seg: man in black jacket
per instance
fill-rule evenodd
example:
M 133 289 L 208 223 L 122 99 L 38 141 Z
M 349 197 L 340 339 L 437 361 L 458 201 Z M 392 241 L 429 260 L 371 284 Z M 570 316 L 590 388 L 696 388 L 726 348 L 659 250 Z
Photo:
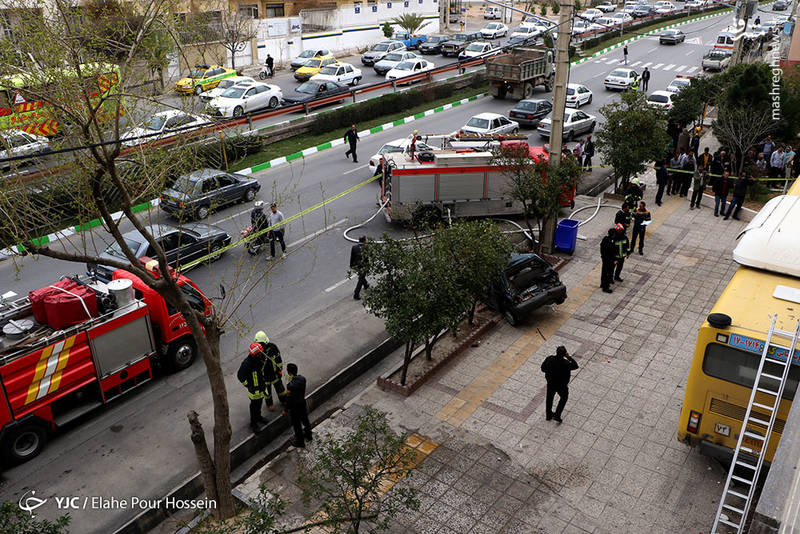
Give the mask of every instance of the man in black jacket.
M 259 343 L 253 342 L 249 348 L 249 354 L 241 364 L 237 374 L 238 379 L 248 391 L 248 396 L 250 400 L 250 404 L 249 408 L 251 429 L 256 433 L 262 430 L 262 424 L 267 422 L 261 414 L 261 410 L 262 400 L 265 396 L 264 391 L 265 387 L 264 368 L 265 356 Z
M 349 145 L 349 149 L 344 153 L 348 159 L 351 153 L 352 154 L 354 163 L 358 162 L 357 160 L 356 147 L 359 137 L 354 123 L 347 131 L 344 135 L 344 139 Z
M 583 165 L 585 169 L 591 173 L 592 159 L 595 153 L 595 147 L 592 138 L 591 133 L 587 137 L 584 147 L 584 158 Z
M 545 377 L 547 382 L 546 405 L 546 420 L 553 419 L 559 423 L 562 422 L 561 415 L 568 398 L 568 384 L 570 380 L 571 370 L 578 370 L 578 364 L 568 353 L 564 346 L 559 346 L 556 350 L 556 355 L 548 356 L 541 365 L 541 370 L 545 373 Z M 559 396 L 559 402 L 554 413 L 552 410 L 553 398 L 557 392 Z
M 297 364 L 289 363 L 286 367 L 287 373 L 290 380 L 287 385 L 287 394 L 285 398 L 285 404 L 286 410 L 284 414 L 288 413 L 290 417 L 294 431 L 295 439 L 289 445 L 300 448 L 305 448 L 305 440 L 312 441 L 312 427 L 308 418 L 307 406 L 305 397 L 306 385 L 306 378 L 298 374 Z
M 613 291 L 610 286 L 613 282 L 613 274 L 615 262 L 616 251 L 614 243 L 615 228 L 610 228 L 607 234 L 601 241 L 600 247 L 602 264 L 601 273 L 601 287 L 604 293 L 612 293 Z
M 624 230 L 626 231 L 630 225 L 631 219 L 630 207 L 627 202 L 623 202 L 620 210 L 616 213 L 614 223 L 617 224 L 622 225 Z
M 646 92 L 648 90 L 648 86 L 651 75 L 651 74 L 647 67 L 645 67 L 641 75 L 642 84 L 642 91 Z
M 629 240 L 627 236 L 625 227 L 621 224 L 617 224 L 614 238 L 615 256 L 615 264 L 616 264 L 613 281 L 623 282 L 620 276 L 624 265 L 624 261 L 630 254 Z
M 670 177 L 668 168 L 669 169 L 668 161 L 666 158 L 661 164 L 656 173 L 656 178 L 658 187 L 655 199 L 656 205 L 661 206 L 662 205 L 663 193 L 669 182 Z
M 632 252 L 636 245 L 638 238 L 638 251 L 640 255 L 643 255 L 644 240 L 647 226 L 651 220 L 651 214 L 646 208 L 646 203 L 643 201 L 639 201 L 639 207 L 632 213 L 633 223 L 633 229 L 630 244 L 630 251 Z
M 738 215 L 741 209 L 747 193 L 747 188 L 755 182 L 744 171 L 741 176 L 736 179 L 733 186 L 732 197 L 726 213 L 723 220 L 728 220 L 732 214 L 733 219 L 739 220 Z
M 357 273 L 358 278 L 353 297 L 356 300 L 360 300 L 360 292 L 362 288 L 369 289 L 369 285 L 366 279 L 366 272 L 363 257 L 362 247 L 366 242 L 366 236 L 359 236 L 359 242 L 351 248 L 350 263 L 350 269 Z

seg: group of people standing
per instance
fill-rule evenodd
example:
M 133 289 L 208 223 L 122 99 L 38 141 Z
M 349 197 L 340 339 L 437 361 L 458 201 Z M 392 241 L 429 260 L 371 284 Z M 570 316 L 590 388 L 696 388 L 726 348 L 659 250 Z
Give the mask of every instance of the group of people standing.
M 620 210 L 616 213 L 613 227 L 609 229 L 607 235 L 601 240 L 601 289 L 607 293 L 614 293 L 610 286 L 616 282 L 623 282 L 621 274 L 625 261 L 637 247 L 640 255 L 644 255 L 644 244 L 646 228 L 653 219 L 643 199 L 643 192 L 638 179 L 633 179 L 625 191 L 625 199 Z M 628 238 L 628 230 L 632 227 L 631 239 Z M 630 209 L 636 205 L 636 210 Z

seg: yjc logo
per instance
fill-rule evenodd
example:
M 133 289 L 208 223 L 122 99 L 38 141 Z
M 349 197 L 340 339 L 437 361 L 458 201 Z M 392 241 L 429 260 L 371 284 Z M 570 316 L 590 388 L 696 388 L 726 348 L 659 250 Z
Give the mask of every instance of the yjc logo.
M 31 513 L 30 514 L 33 519 L 34 517 L 33 511 L 46 503 L 48 499 L 42 499 L 35 497 L 35 490 L 31 490 L 23 494 L 18 503 L 21 510 Z M 30 497 L 25 497 L 29 494 L 30 492 Z

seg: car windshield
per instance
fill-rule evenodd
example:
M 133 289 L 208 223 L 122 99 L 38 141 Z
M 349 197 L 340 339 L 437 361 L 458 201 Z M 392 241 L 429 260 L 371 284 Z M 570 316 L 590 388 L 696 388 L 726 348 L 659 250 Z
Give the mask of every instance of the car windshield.
M 221 89 L 225 89 L 234 85 L 237 83 L 237 80 L 226 79 L 221 81 L 220 81 L 217 87 Z
M 325 67 L 324 67 L 320 70 L 319 74 L 328 75 L 336 75 L 338 67 L 332 66 L 327 66 Z
M 318 85 L 313 83 L 306 82 L 300 85 L 296 90 L 297 92 L 302 93 L 312 94 L 316 94 L 318 90 Z
M 190 78 L 202 78 L 204 75 L 206 71 L 204 70 L 195 70 L 190 73 Z
M 383 61 L 399 61 L 402 59 L 402 55 L 398 53 L 391 53 L 386 55 L 383 59 Z
M 689 85 L 691 83 L 687 80 L 673 80 L 670 85 L 674 87 L 682 88 Z
M 376 44 L 373 48 L 374 51 L 387 51 L 389 46 L 387 43 L 378 43 L 380 44 Z
M 463 34 L 456 34 L 452 36 L 452 40 L 461 41 L 465 41 L 467 37 Z
M 380 149 L 379 154 L 393 153 L 402 152 L 403 150 L 403 146 L 396 145 L 390 144 L 386 144 Z
M 518 109 L 529 111 L 535 111 L 537 108 L 537 104 L 536 102 L 524 101 L 520 101 L 516 107 Z
M 123 252 L 120 244 L 115 242 L 106 249 L 105 253 L 112 256 L 126 260 L 128 259 Z M 141 241 L 137 241 L 123 236 L 123 239 L 128 248 L 136 255 L 142 243 Z
M 400 63 L 395 67 L 395 70 L 412 70 L 414 67 L 415 63 L 411 61 L 404 61 Z
M 196 187 L 197 182 L 191 180 L 188 176 L 182 176 L 177 179 L 174 183 L 171 188 L 176 191 L 187 194 L 191 194 Z
M 570 87 L 567 88 L 567 93 L 568 95 L 572 95 L 575 94 L 575 89 Z
M 495 23 L 491 23 L 486 26 L 487 29 L 496 29 L 500 27 L 499 24 Z
M 474 43 L 469 45 L 466 49 L 468 51 L 482 51 L 484 46 L 483 44 Z
M 248 88 L 242 87 L 236 87 L 234 86 L 224 91 L 221 96 L 224 98 L 240 98 Z
M 305 66 L 307 67 L 314 68 L 319 68 L 321 64 L 322 60 L 320 59 L 312 59 L 307 62 Z
M 427 43 L 434 44 L 444 40 L 445 39 L 441 36 L 431 36 L 428 40 L 427 38 Z
M 297 57 L 300 58 L 309 58 L 314 56 L 315 52 L 314 50 L 305 50 Z
M 530 33 L 534 31 L 534 29 L 529 27 L 519 27 L 516 31 L 519 33 Z
M 628 72 L 623 70 L 615 70 L 610 73 L 610 76 L 627 78 L 628 76 Z
M 678 33 L 674 30 L 668 30 L 664 32 L 663 35 L 669 36 L 670 35 L 675 35 Z
M 166 117 L 162 115 L 156 115 L 152 116 L 148 122 L 144 124 L 144 128 L 153 131 L 161 131 L 166 121 Z
M 483 118 L 473 117 L 468 121 L 467 126 L 473 127 L 481 129 L 489 129 L 489 120 Z
M 649 96 L 649 100 L 650 102 L 659 103 L 668 103 L 669 100 L 667 96 L 663 95 L 656 94 Z

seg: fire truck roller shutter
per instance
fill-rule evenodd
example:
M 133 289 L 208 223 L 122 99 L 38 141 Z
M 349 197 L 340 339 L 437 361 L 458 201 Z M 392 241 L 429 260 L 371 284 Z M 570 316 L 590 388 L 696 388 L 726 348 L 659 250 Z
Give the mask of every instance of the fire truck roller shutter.
M 147 309 L 144 304 L 140 304 L 142 315 L 134 320 L 109 330 L 104 324 L 92 329 L 89 333 L 99 376 L 103 379 L 136 362 L 151 357 L 155 352 L 148 325 Z

